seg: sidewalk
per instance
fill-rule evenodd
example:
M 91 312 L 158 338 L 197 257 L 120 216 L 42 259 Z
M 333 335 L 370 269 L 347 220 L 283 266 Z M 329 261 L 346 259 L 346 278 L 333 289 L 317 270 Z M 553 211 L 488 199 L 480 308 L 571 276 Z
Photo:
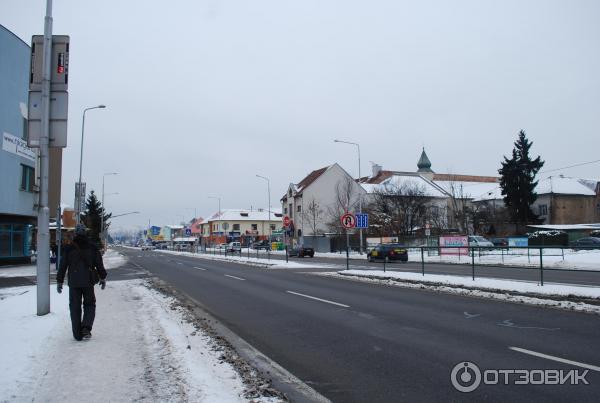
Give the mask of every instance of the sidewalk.
M 51 313 L 41 317 L 36 316 L 36 287 L 32 286 L 0 289 L 0 357 L 0 401 L 35 401 L 54 402 L 163 401 L 226 402 L 241 402 L 250 401 L 245 395 L 247 388 L 234 368 L 222 359 L 223 349 L 186 321 L 182 310 L 176 307 L 174 300 L 146 287 L 143 280 L 108 282 L 105 290 L 96 289 L 97 309 L 92 340 L 76 342 L 71 335 L 68 305 L 68 288 L 61 294 L 57 294 L 54 285 L 51 289 Z M 120 262 L 117 256 L 108 255 L 106 261 L 109 269 Z M 259 398 L 252 401 L 279 401 L 271 398 Z

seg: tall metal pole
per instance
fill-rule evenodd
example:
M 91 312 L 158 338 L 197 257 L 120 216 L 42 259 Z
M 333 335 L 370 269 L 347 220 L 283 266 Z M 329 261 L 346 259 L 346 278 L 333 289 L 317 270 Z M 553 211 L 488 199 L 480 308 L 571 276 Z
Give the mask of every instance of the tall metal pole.
M 50 247 L 48 194 L 49 172 L 49 136 L 50 102 L 51 66 L 52 44 L 52 0 L 47 0 L 44 28 L 42 87 L 42 101 L 41 108 L 42 112 L 40 144 L 40 188 L 38 212 L 37 251 L 37 315 L 41 316 L 50 313 L 50 259 L 49 255 Z
M 357 147 L 358 151 L 358 184 L 360 188 L 361 184 L 360 186 L 361 173 L 361 162 L 360 149 L 360 145 L 357 143 L 346 141 L 335 139 L 334 142 L 354 145 Z M 364 253 L 363 252 L 363 233 L 362 228 L 359 229 L 360 243 L 360 254 Z M 359 192 L 359 213 L 363 214 L 362 213 L 362 196 L 360 190 Z
M 105 105 L 99 105 L 93 107 L 85 108 L 83 112 L 82 123 L 81 143 L 80 148 L 80 155 L 79 174 L 79 178 L 77 187 L 78 193 L 77 191 L 76 222 L 78 224 L 80 223 L 81 203 L 82 194 L 81 193 L 82 170 L 83 152 L 84 137 L 85 119 L 85 115 L 88 110 L 96 109 L 101 108 L 105 108 Z

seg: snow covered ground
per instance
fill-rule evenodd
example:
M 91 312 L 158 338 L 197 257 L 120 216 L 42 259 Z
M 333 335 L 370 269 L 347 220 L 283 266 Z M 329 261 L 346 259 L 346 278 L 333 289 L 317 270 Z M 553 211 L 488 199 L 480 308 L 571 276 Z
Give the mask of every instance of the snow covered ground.
M 233 366 L 223 360 L 222 349 L 205 333 L 186 321 L 184 311 L 177 307 L 173 299 L 149 288 L 143 280 L 108 282 L 105 290 L 96 289 L 97 311 L 92 340 L 76 342 L 71 335 L 68 302 L 68 290 L 59 295 L 51 288 L 51 313 L 40 317 L 36 316 L 36 287 L 32 286 L 0 289 L 0 392 L 0 401 L 89 402 L 126 401 L 183 401 L 208 402 L 279 401 L 274 398 L 247 398 L 245 384 Z M 123 257 L 114 252 L 105 254 L 106 267 L 113 268 L 123 262 Z
M 424 275 L 416 273 L 389 272 L 377 271 L 350 270 L 333 273 L 313 273 L 320 276 L 338 277 L 360 281 L 417 289 L 425 289 L 442 292 L 537 305 L 541 305 L 600 314 L 600 289 L 596 287 L 576 286 L 551 283 L 545 283 L 543 287 L 534 282 L 483 278 L 472 279 L 472 277 L 428 274 Z M 569 297 L 573 299 L 583 298 L 590 302 L 588 299 L 595 299 L 597 303 L 592 304 L 584 302 L 566 301 L 563 297 Z
M 0 277 L 27 277 L 36 276 L 36 265 L 24 265 L 26 266 L 0 267 Z M 125 257 L 114 250 L 108 249 L 103 256 L 103 262 L 106 269 L 109 269 L 121 266 L 126 261 Z M 50 271 L 56 271 L 55 264 L 50 264 Z

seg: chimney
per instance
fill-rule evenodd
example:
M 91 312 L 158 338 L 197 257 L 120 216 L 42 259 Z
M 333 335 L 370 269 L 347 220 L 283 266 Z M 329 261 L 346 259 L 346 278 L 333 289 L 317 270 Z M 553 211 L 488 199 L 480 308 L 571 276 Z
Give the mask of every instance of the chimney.
M 382 166 L 377 164 L 373 164 L 372 167 L 372 176 L 373 178 L 377 176 L 382 170 Z

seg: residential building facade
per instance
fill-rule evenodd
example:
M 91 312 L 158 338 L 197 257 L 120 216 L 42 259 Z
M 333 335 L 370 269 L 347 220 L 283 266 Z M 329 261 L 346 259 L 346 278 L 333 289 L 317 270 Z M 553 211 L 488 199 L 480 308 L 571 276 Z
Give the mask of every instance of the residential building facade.
M 281 212 L 277 210 L 269 211 L 262 209 L 224 209 L 199 223 L 201 235 L 201 244 L 206 247 L 211 247 L 223 243 L 234 242 L 240 242 L 245 246 L 255 241 L 269 239 L 272 235 L 281 233 L 282 227 L 282 216 Z
M 30 47 L 0 24 L 0 132 L 2 145 L 0 149 L 0 264 L 9 264 L 27 262 L 30 258 L 30 251 L 33 246 L 34 227 L 36 223 L 37 181 L 36 169 L 37 153 L 27 147 L 26 137 Z

